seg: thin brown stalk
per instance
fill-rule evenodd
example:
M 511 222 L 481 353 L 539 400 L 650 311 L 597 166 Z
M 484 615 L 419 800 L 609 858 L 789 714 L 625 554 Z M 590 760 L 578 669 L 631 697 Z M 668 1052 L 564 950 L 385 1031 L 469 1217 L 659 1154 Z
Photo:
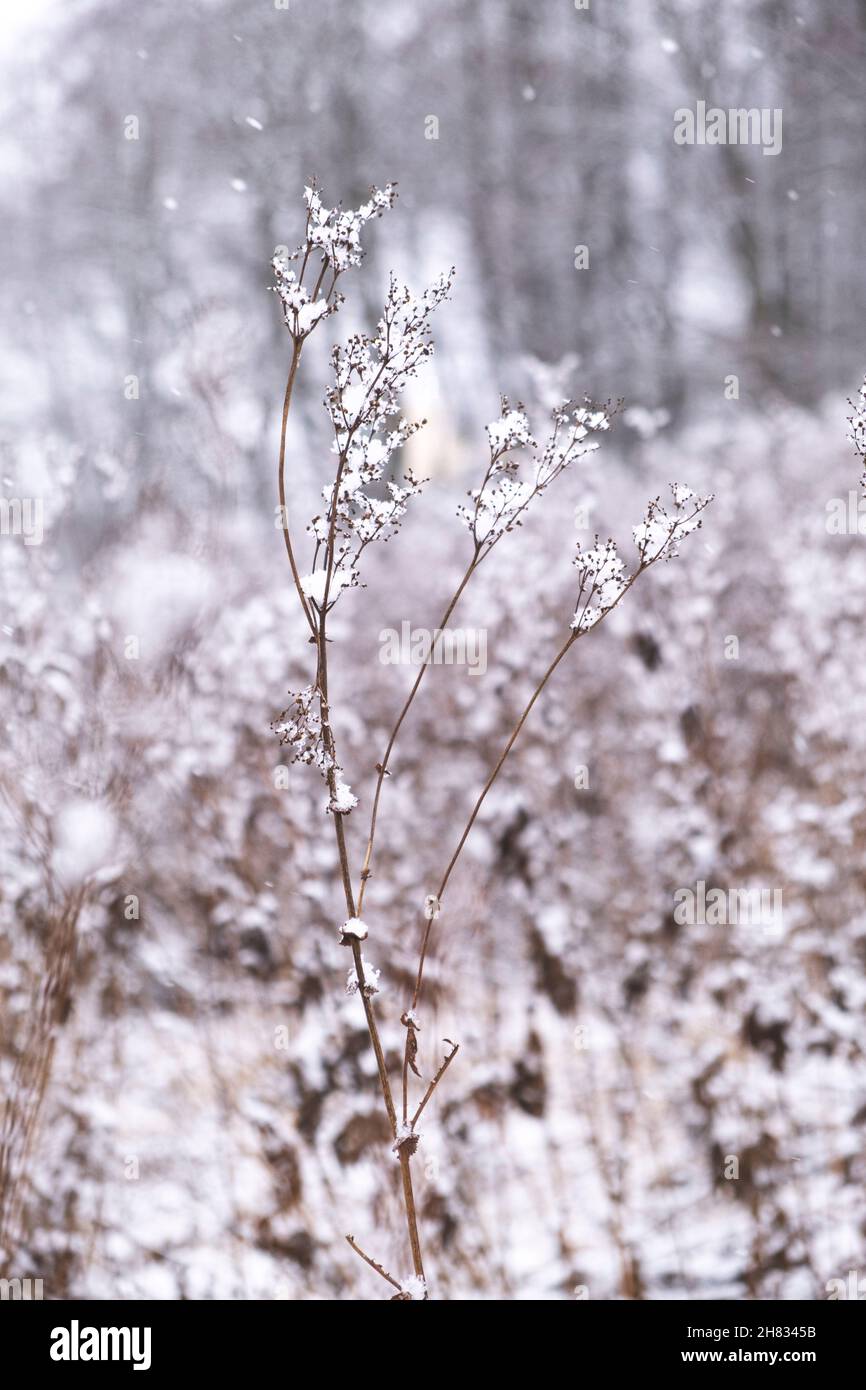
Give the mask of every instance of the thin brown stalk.
M 468 820 L 442 878 L 436 897 L 440 905 L 450 877 L 487 795 L 499 774 L 531 711 L 551 676 L 579 636 L 579 632 L 573 631 L 548 667 L 524 709 L 476 800 Z M 431 915 L 427 920 L 424 932 L 411 1008 L 415 1009 L 418 1003 L 429 942 L 435 916 Z
M 424 1271 L 416 1208 L 410 1168 L 411 1156 L 407 1146 L 401 1144 L 399 1151 L 403 1191 L 414 1271 L 415 1275 L 426 1283 Z
M 340 456 L 334 489 L 326 556 L 326 581 L 317 630 L 318 664 L 317 680 L 321 702 L 323 735 L 329 763 L 327 782 L 332 805 L 336 799 L 335 744 L 330 719 L 328 692 L 328 658 L 326 629 L 328 592 L 333 571 L 336 512 L 336 499 L 348 449 L 348 442 Z M 354 941 L 352 946 L 355 969 L 369 1034 L 375 1057 L 384 1102 L 393 1136 L 397 1134 L 397 1118 L 392 1091 L 372 1000 L 366 991 L 360 942 Z M 423 1262 L 408 1152 L 401 1148 L 399 1154 L 405 1211 L 414 1271 L 419 1278 L 424 1279 Z M 349 918 L 357 916 L 349 866 L 342 815 L 334 809 L 333 818 L 347 911 Z
M 285 475 L 285 461 L 287 424 L 295 381 L 303 343 L 297 339 L 294 343 L 284 399 L 282 415 L 278 472 L 278 489 L 281 526 L 289 562 L 298 597 L 312 634 L 316 635 L 316 628 L 306 596 L 302 589 L 299 574 L 294 556 L 289 527 L 286 500 Z
M 384 1268 L 380 1263 L 374 1260 L 362 1250 L 355 1240 L 353 1236 L 347 1234 L 346 1239 L 351 1248 L 373 1269 L 384 1279 L 401 1293 L 401 1285 Z
M 366 884 L 370 876 L 380 798 L 392 751 L 402 725 L 417 694 L 442 632 L 456 607 L 479 561 L 478 548 L 438 623 L 431 646 L 429 661 L 422 664 L 406 700 L 403 705 L 390 735 L 384 754 L 377 767 L 377 777 L 365 856 L 361 872 L 358 894 L 358 913 L 362 910 Z
M 436 1087 L 459 1049 L 459 1044 L 453 1043 L 448 1039 L 443 1039 L 450 1044 L 452 1050 L 445 1058 L 429 1084 L 427 1089 L 412 1118 L 412 1127 L 414 1128 Z
M 352 945 L 355 968 L 369 1034 L 376 1061 L 384 1103 L 393 1135 L 397 1134 L 397 1117 L 385 1059 L 372 1000 L 367 994 L 360 943 L 354 940 Z M 322 706 L 322 729 L 329 758 L 328 787 L 332 802 L 336 794 L 335 756 L 328 701 L 327 643 L 325 629 L 326 616 L 322 610 L 318 631 L 318 677 Z M 405 1211 L 414 1271 L 419 1278 L 424 1279 L 423 1262 L 408 1152 L 401 1147 L 399 1154 Z M 335 810 L 333 817 L 347 911 L 350 918 L 356 915 L 342 815 Z
M 407 1123 L 408 1115 L 409 1073 L 409 1047 L 404 1048 L 404 1054 L 402 1068 L 402 1119 L 404 1127 Z
M 393 1134 L 397 1134 L 397 1121 L 391 1086 L 372 1001 L 367 993 L 360 942 L 353 941 L 352 946 L 355 969 L 371 1042 L 374 1052 L 384 1102 Z M 321 703 L 323 736 L 330 764 L 327 775 L 327 783 L 332 805 L 336 796 L 335 745 L 330 720 L 328 692 L 327 640 L 325 630 L 326 618 L 322 613 L 318 631 L 318 685 Z M 342 815 L 335 810 L 332 815 L 348 918 L 354 917 L 356 912 Z

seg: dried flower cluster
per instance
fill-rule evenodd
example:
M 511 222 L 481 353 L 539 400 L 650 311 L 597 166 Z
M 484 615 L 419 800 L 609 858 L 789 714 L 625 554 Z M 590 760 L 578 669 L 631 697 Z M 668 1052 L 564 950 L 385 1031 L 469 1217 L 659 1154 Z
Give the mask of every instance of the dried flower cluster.
M 578 543 L 574 564 L 579 574 L 579 586 L 571 628 L 577 632 L 584 632 L 595 626 L 620 600 L 641 572 L 662 559 L 669 560 L 678 554 L 678 545 L 685 536 L 701 526 L 701 514 L 712 500 L 712 496 L 698 497 L 685 484 L 671 484 L 674 506 L 672 515 L 666 511 L 658 498 L 651 500 L 642 523 L 632 529 L 639 556 L 638 567 L 628 576 L 613 539 L 601 544 L 597 535 L 593 547 L 584 550 Z
M 333 759 L 326 749 L 322 732 L 322 723 L 317 691 L 314 686 L 309 686 L 293 696 L 289 705 L 274 722 L 272 726 L 282 744 L 291 746 L 291 761 L 316 766 L 325 777 L 333 765 Z
M 308 528 L 315 540 L 312 573 L 302 581 L 319 610 L 334 603 L 342 589 L 358 585 L 360 555 L 373 540 L 389 540 L 397 533 L 411 498 L 419 494 L 422 484 L 408 470 L 400 483 L 386 478 L 382 497 L 371 490 L 383 480 L 394 455 L 425 422 L 410 422 L 398 417 L 401 393 L 434 350 L 428 321 L 451 289 L 451 276 L 442 276 L 417 299 L 391 278 L 384 311 L 373 335 L 354 334 L 345 346 L 336 345 L 331 358 L 334 381 L 324 400 L 335 432 L 331 448 L 337 459 L 335 479 L 323 488 L 324 511 L 312 519 Z
M 592 433 L 609 430 L 612 412 L 609 407 L 595 411 L 586 405 L 575 408 L 566 403 L 553 410 L 551 433 L 542 452 L 532 436 L 528 420 L 522 405 L 512 410 L 507 397 L 502 397 L 500 418 L 487 426 L 489 461 L 481 486 L 468 492 L 471 504 L 458 508 L 458 516 L 471 533 L 479 558 L 489 554 L 505 533 L 520 525 L 528 508 L 571 463 L 598 448 L 598 442 L 590 438 Z M 531 457 L 529 477 L 519 477 L 520 461 L 513 456 L 515 450 L 528 450 Z
M 295 342 L 301 342 L 324 319 L 337 311 L 343 299 L 335 287 L 340 274 L 346 270 L 360 265 L 364 254 L 360 241 L 361 230 L 371 220 L 393 206 L 396 195 L 396 186 L 390 183 L 382 189 L 372 189 L 369 200 L 357 210 L 324 207 L 315 182 L 304 189 L 307 214 L 305 237 L 300 246 L 287 258 L 275 254 L 272 262 L 276 283 L 273 289 L 280 299 L 287 328 Z M 318 271 L 311 287 L 304 283 L 308 269 L 318 265 Z M 323 295 L 326 272 L 330 273 L 330 284 Z M 292 261 L 300 264 L 297 274 L 291 267 Z

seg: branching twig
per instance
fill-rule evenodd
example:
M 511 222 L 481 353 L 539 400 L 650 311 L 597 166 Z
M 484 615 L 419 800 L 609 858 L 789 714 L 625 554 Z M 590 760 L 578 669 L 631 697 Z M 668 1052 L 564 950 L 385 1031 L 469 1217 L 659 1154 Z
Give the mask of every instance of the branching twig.
M 447 1038 L 443 1040 L 451 1046 L 451 1051 L 445 1058 L 429 1084 L 427 1089 L 412 1118 L 411 1125 L 413 1129 L 436 1087 L 459 1049 L 459 1045 Z
M 302 350 L 302 341 L 296 341 L 293 350 L 284 399 L 281 426 L 278 473 L 278 492 L 280 508 L 280 520 L 291 571 L 302 609 L 312 633 L 315 637 L 315 626 L 306 597 L 301 587 L 300 579 L 294 555 L 290 532 L 286 499 L 285 474 L 286 431 L 294 384 Z
M 347 1234 L 346 1239 L 351 1248 L 373 1269 L 385 1280 L 402 1294 L 401 1284 L 388 1273 L 380 1263 L 374 1260 L 363 1251 L 357 1243 L 352 1235 Z
M 436 895 L 437 905 L 441 905 L 449 880 L 485 800 L 501 770 L 536 702 L 554 673 L 571 648 L 591 627 L 595 627 L 615 609 L 639 577 L 666 554 L 673 556 L 679 536 L 700 525 L 700 514 L 711 499 L 698 499 L 694 510 L 687 516 L 676 516 L 666 530 L 659 519 L 661 512 L 657 499 L 651 504 L 643 528 L 636 528 L 636 534 L 642 531 L 642 540 L 638 540 L 640 561 L 632 575 L 619 583 L 616 594 L 610 602 L 596 610 L 597 616 L 589 624 L 585 620 L 592 611 L 592 601 L 611 577 L 602 570 L 610 562 L 603 554 L 600 561 L 602 568 L 590 584 L 586 574 L 592 575 L 592 568 L 582 572 L 572 630 L 537 684 L 473 806 L 469 817 L 443 875 Z M 413 1012 L 418 1006 L 431 933 L 437 914 L 427 917 L 423 934 L 418 968 L 411 1006 Z M 649 551 L 651 525 L 662 524 L 663 536 L 657 550 Z
M 475 554 L 445 610 L 433 634 L 428 662 L 422 663 L 389 737 L 385 751 L 376 769 L 377 773 L 367 844 L 361 872 L 358 894 L 358 913 L 362 911 L 366 885 L 371 873 L 371 866 L 381 792 L 388 769 L 391 754 L 403 723 L 417 694 L 428 666 L 432 662 L 439 640 L 467 585 L 479 563 L 477 547 Z
M 500 419 L 488 426 L 489 460 L 480 486 L 468 494 L 474 506 L 460 508 L 458 513 L 472 534 L 473 550 L 471 561 L 434 632 L 427 662 L 423 663 L 391 732 L 384 755 L 379 763 L 366 851 L 359 884 L 358 911 L 362 909 L 366 885 L 369 881 L 380 798 L 394 744 L 449 620 L 472 576 L 506 533 L 521 526 L 530 505 L 574 460 L 598 446 L 584 441 L 595 431 L 607 429 L 621 402 L 593 412 L 585 406 L 571 411 L 564 405 L 553 412 L 553 430 L 540 456 L 521 405 L 512 411 L 507 397 L 502 397 Z M 535 459 L 534 481 L 520 485 L 513 480 L 517 469 L 514 452 L 529 447 Z

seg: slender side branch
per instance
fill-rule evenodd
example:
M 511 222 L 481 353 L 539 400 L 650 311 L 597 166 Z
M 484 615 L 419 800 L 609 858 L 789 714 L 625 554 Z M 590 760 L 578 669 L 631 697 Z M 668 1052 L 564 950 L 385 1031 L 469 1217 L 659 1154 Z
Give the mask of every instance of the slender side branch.
M 474 572 L 507 533 L 521 526 L 530 506 L 574 459 L 598 446 L 592 442 L 584 443 L 594 432 L 608 429 L 612 416 L 620 408 L 609 405 L 595 412 L 584 406 L 571 410 L 567 403 L 553 411 L 553 429 L 545 448 L 540 454 L 522 406 L 512 410 L 507 397 L 502 396 L 500 419 L 487 426 L 489 457 L 480 486 L 469 493 L 472 505 L 458 507 L 458 515 L 471 533 L 474 548 L 471 562 L 436 629 L 428 661 L 433 658 L 440 636 Z M 390 756 L 403 722 L 418 692 L 426 668 L 423 663 L 389 738 L 385 753 L 377 767 L 377 777 L 368 840 L 359 886 L 358 900 L 360 913 L 371 866 L 379 805 Z M 534 480 L 521 484 L 514 481 L 518 466 L 513 454 L 529 447 L 535 462 Z
M 357 1243 L 352 1235 L 347 1234 L 346 1239 L 351 1248 L 373 1269 L 394 1288 L 402 1293 L 401 1285 L 384 1268 L 380 1263 L 374 1260 L 363 1251 Z
M 316 628 L 307 599 L 301 586 L 300 578 L 293 551 L 289 527 L 286 499 L 285 476 L 285 462 L 287 423 L 291 404 L 293 389 L 302 350 L 302 340 L 297 339 L 294 343 L 284 400 L 282 415 L 278 472 L 278 490 L 280 509 L 280 518 L 289 562 L 298 597 L 312 634 L 315 638 Z
M 445 1058 L 429 1084 L 427 1089 L 412 1118 L 411 1124 L 413 1129 L 439 1082 L 459 1049 L 459 1045 L 447 1038 L 443 1040 L 450 1045 L 452 1050 Z
M 578 632 L 572 632 L 549 666 L 522 713 L 475 803 L 459 841 L 442 878 L 436 897 L 440 905 L 452 872 L 488 793 L 500 772 L 532 709 L 551 676 L 579 636 Z M 424 968 L 431 933 L 435 917 L 431 915 L 427 920 L 423 936 L 418 968 L 411 1006 L 413 1010 L 417 1007 L 422 985 Z
M 442 633 L 446 626 L 479 562 L 477 546 L 472 560 L 438 623 L 431 646 L 429 660 L 422 664 L 392 730 L 384 753 L 377 767 L 377 776 L 366 850 L 360 878 L 358 894 L 358 914 L 362 911 L 365 890 L 370 874 L 380 798 L 392 751 L 402 725 L 418 692 L 428 665 L 432 660 Z
M 650 503 L 643 526 L 634 529 L 640 561 L 628 579 L 620 578 L 621 565 L 611 541 L 605 549 L 597 545 L 584 562 L 570 634 L 546 670 L 527 703 L 478 797 L 442 878 L 436 897 L 440 906 L 450 877 L 487 795 L 499 774 L 533 707 L 553 674 L 571 648 L 579 639 L 605 619 L 619 604 L 639 577 L 662 557 L 675 555 L 678 538 L 701 524 L 700 515 L 712 498 L 697 499 L 693 510 L 687 515 L 680 514 L 686 500 L 693 497 L 691 490 L 672 485 L 677 511 L 673 520 L 664 514 L 657 499 Z M 410 1012 L 415 1010 L 419 1002 L 427 953 L 435 915 L 426 920 Z M 593 610 L 592 603 L 596 597 L 600 606 Z M 611 585 L 614 593 L 606 598 Z M 581 569 L 581 554 L 576 562 Z

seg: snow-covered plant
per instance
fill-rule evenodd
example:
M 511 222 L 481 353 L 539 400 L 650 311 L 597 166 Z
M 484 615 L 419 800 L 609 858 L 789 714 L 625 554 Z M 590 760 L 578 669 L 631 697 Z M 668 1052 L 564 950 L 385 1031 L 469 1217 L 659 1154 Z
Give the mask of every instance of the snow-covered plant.
M 345 346 L 335 345 L 331 358 L 334 381 L 324 400 L 335 433 L 331 448 L 337 459 L 335 478 L 322 489 L 324 511 L 313 518 L 308 528 L 315 541 L 311 573 L 300 581 L 317 612 L 333 606 L 342 590 L 358 585 L 361 554 L 372 541 L 392 539 L 399 529 L 411 499 L 420 493 L 422 484 L 407 470 L 400 485 L 388 477 L 384 482 L 385 495 L 377 497 L 371 489 L 382 481 L 394 455 L 425 422 L 410 422 L 398 417 L 401 392 L 434 350 L 429 325 L 430 317 L 450 291 L 452 277 L 443 275 L 417 299 L 391 278 L 384 311 L 374 334 L 354 334 Z
M 309 686 L 294 695 L 290 704 L 272 725 L 282 744 L 290 746 L 292 761 L 309 765 L 314 764 L 325 777 L 332 766 L 332 759 L 325 749 L 320 710 L 315 686 Z
M 362 957 L 362 972 L 358 971 L 353 964 L 348 973 L 346 988 L 347 994 L 351 995 L 356 994 L 360 988 L 364 996 L 369 999 L 379 991 L 378 983 L 381 972 L 370 964 L 367 960 Z M 360 983 L 363 976 L 364 984 Z
M 701 514 L 712 499 L 708 497 L 698 497 L 685 484 L 671 484 L 674 506 L 671 515 L 666 511 L 657 497 L 649 502 L 643 522 L 632 529 L 638 553 L 638 565 L 626 576 L 624 563 L 619 557 L 614 540 L 610 539 L 602 546 L 597 535 L 594 545 L 585 551 L 578 543 L 574 564 L 578 571 L 580 581 L 571 628 L 581 633 L 596 625 L 620 600 L 641 573 L 661 559 L 670 560 L 678 554 L 678 546 L 683 537 L 701 526 Z
M 369 200 L 357 210 L 329 209 L 324 206 L 314 181 L 304 189 L 307 214 L 305 236 L 300 246 L 286 258 L 277 253 L 272 261 L 276 283 L 274 289 L 281 301 L 285 323 L 294 341 L 299 344 L 322 321 L 338 310 L 343 298 L 336 290 L 336 282 L 345 270 L 360 265 L 364 254 L 360 241 L 361 230 L 371 220 L 393 206 L 397 186 L 389 184 L 382 189 L 372 189 Z M 292 262 L 299 263 L 299 271 L 292 269 Z
M 528 508 L 573 461 L 599 448 L 598 442 L 590 439 L 590 434 L 610 429 L 609 409 L 593 410 L 585 406 L 572 409 L 567 402 L 552 411 L 552 429 L 543 452 L 532 437 L 528 420 L 522 405 L 512 410 L 507 397 L 502 397 L 500 418 L 488 425 L 489 463 L 481 485 L 469 492 L 470 506 L 461 506 L 457 513 L 472 535 L 478 558 L 484 558 L 507 532 L 520 525 Z M 529 451 L 531 461 L 527 477 L 520 477 L 520 461 L 514 456 L 517 450 Z
M 356 333 L 331 351 L 332 382 L 324 397 L 333 432 L 333 468 L 321 491 L 323 508 L 307 525 L 312 551 L 309 566 L 303 573 L 295 558 L 286 504 L 286 425 L 299 362 L 306 338 L 342 303 L 336 286 L 343 271 L 361 262 L 360 233 L 366 223 L 394 204 L 395 185 L 372 191 L 369 200 L 354 212 L 325 208 L 315 184 L 306 188 L 307 222 L 304 241 L 290 260 L 298 264 L 297 272 L 277 256 L 274 261 L 276 284 L 292 346 L 282 419 L 278 484 L 285 543 L 297 594 L 316 652 L 314 680 L 293 698 L 273 727 L 294 760 L 317 767 L 326 782 L 347 915 L 338 940 L 353 952 L 346 990 L 361 997 L 385 1110 L 399 1164 L 413 1273 L 399 1282 L 348 1237 L 351 1247 L 396 1290 L 395 1300 L 424 1299 L 428 1297 L 411 1169 L 420 1116 L 459 1049 L 453 1042 L 417 1104 L 410 1103 L 410 1075 L 422 1078 L 418 1062 L 419 1013 L 425 962 L 448 882 L 481 807 L 542 690 L 573 645 L 607 616 L 644 572 L 661 559 L 673 558 L 683 537 L 698 527 L 710 497 L 697 497 L 684 484 L 672 484 L 674 506 L 669 514 L 655 498 L 634 534 L 639 559 L 628 575 L 612 541 L 577 550 L 578 591 L 573 611 L 563 623 L 563 641 L 539 680 L 474 804 L 435 894 L 417 894 L 424 903 L 420 954 L 412 999 L 399 1017 L 406 1035 L 399 1095 L 392 1084 L 373 1003 L 382 973 L 361 954 L 371 930 L 361 916 L 366 885 L 371 877 L 378 812 L 392 749 L 428 667 L 423 663 L 378 762 L 364 858 L 356 884 L 352 876 L 344 820 L 358 804 L 338 762 L 329 696 L 329 614 L 344 593 L 360 585 L 360 562 L 368 544 L 393 537 L 422 485 L 408 470 L 399 482 L 393 478 L 393 457 L 424 422 L 408 422 L 399 415 L 401 396 L 408 382 L 433 353 L 429 319 L 449 293 L 454 272 L 442 275 L 417 298 L 391 276 L 385 306 L 373 333 Z M 554 409 L 551 429 L 543 449 L 534 440 L 526 410 L 502 397 L 499 417 L 487 427 L 488 457 L 482 480 L 457 512 L 472 541 L 467 567 L 435 628 L 434 647 L 471 578 L 507 533 L 520 526 L 529 508 L 571 464 L 599 446 L 593 435 L 609 429 L 614 408 L 564 402 Z

